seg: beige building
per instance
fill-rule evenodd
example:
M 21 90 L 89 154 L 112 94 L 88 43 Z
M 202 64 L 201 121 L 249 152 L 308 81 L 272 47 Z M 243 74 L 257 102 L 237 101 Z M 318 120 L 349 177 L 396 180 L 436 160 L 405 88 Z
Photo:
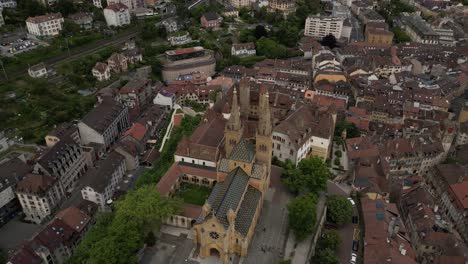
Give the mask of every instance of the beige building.
M 282 13 L 285 17 L 292 13 L 296 12 L 296 4 L 295 0 L 270 0 L 272 1 L 268 1 L 268 6 L 267 10 L 270 12 L 278 12 Z
M 16 187 L 16 194 L 26 216 L 26 220 L 39 224 L 48 218 L 54 211 L 65 196 L 63 188 L 57 178 L 51 176 L 36 174 L 27 174 L 24 179 L 20 181 Z
M 33 17 L 28 17 L 26 21 L 26 25 L 29 33 L 30 34 L 41 37 L 50 37 L 59 35 L 62 28 L 62 24 L 64 23 L 64 19 L 60 13 L 51 13 L 45 15 Z
M 249 0 L 230 0 L 228 1 L 230 5 L 236 8 L 248 7 L 250 6 L 252 2 Z

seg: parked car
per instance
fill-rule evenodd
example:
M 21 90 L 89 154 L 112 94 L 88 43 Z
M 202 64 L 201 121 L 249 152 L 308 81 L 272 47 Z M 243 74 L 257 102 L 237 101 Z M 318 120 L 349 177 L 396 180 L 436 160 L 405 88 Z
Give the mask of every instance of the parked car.
M 354 224 L 358 224 L 358 216 L 354 215 L 352 217 L 352 223 Z
M 354 252 L 355 250 L 357 252 L 359 248 L 359 241 L 355 240 L 353 240 L 352 248 Z
M 354 206 L 355 206 L 355 201 L 350 197 L 348 197 L 347 200 L 351 202 L 350 203 Z
M 350 263 L 353 264 L 355 264 L 357 259 L 357 254 L 355 253 L 351 253 L 351 259 Z

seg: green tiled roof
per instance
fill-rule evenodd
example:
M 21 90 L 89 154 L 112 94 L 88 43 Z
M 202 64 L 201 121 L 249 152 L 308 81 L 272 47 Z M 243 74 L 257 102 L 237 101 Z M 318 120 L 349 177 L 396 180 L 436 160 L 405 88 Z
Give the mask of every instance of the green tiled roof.
M 243 139 L 241 139 L 239 143 L 235 146 L 229 158 L 229 159 L 244 162 L 252 162 L 255 156 L 255 147 L 252 143 L 247 140 Z
M 236 211 L 241 201 L 242 196 L 246 189 L 249 180 L 249 176 L 239 167 L 229 173 L 224 182 L 218 183 L 214 190 L 210 196 L 208 200 L 210 204 L 216 218 L 227 228 L 229 224 L 227 216 L 229 209 Z
M 236 218 L 235 227 L 236 231 L 237 231 L 243 235 L 246 236 L 248 232 L 253 221 L 253 219 L 261 197 L 261 192 L 249 185 L 248 187 Z

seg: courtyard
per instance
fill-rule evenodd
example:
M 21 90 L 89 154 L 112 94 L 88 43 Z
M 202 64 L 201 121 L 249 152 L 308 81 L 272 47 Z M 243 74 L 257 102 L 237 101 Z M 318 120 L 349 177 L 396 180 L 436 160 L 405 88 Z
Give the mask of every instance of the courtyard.
M 202 206 L 205 202 L 206 200 L 209 196 L 212 190 L 213 189 L 207 186 L 202 186 L 184 182 L 177 191 L 175 196 L 181 198 L 184 202 L 185 203 L 197 205 Z

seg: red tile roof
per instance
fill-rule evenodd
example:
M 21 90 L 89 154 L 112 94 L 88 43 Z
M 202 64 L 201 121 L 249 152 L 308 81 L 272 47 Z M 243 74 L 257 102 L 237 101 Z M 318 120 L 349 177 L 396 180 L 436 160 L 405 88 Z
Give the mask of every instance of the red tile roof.
M 109 9 L 115 11 L 113 12 L 117 12 L 123 9 L 127 9 L 129 8 L 125 5 L 121 3 L 115 3 L 113 4 L 112 4 L 106 7 L 105 9 Z
M 52 20 L 58 19 L 62 19 L 63 18 L 61 14 L 62 13 L 49 13 L 51 14 L 46 14 L 41 16 L 29 17 L 27 18 L 26 22 L 35 23 L 41 23 L 46 22 Z
M 182 113 L 180 114 L 175 114 L 174 117 L 174 127 L 179 127 L 181 124 L 182 120 L 184 116 L 184 114 Z
M 144 137 L 146 134 L 148 130 L 147 127 L 139 123 L 135 123 L 123 134 L 126 136 L 130 136 L 134 138 L 138 141 L 141 141 Z
M 346 108 L 346 102 L 345 100 L 331 97 L 322 95 L 314 95 L 314 97 L 312 101 L 320 106 L 328 106 L 335 105 L 338 110 L 345 110 Z
M 91 216 L 90 216 L 76 207 L 69 207 L 57 213 L 56 218 L 62 221 L 71 228 L 76 231 L 80 233 L 84 230 L 91 220 Z
M 197 205 L 189 204 L 185 203 L 183 206 L 183 211 L 182 215 L 189 218 L 195 219 L 200 215 L 202 211 L 202 207 Z
M 455 197 L 458 202 L 462 207 L 464 210 L 468 210 L 468 181 L 463 181 L 463 182 L 450 185 L 450 187 L 452 191 L 455 195 Z
M 54 185 L 57 179 L 51 176 L 34 174 L 30 173 L 31 174 L 26 175 L 24 179 L 22 180 L 17 184 L 16 191 L 24 193 L 36 194 L 40 195 L 46 193 L 50 187 L 51 188 Z

